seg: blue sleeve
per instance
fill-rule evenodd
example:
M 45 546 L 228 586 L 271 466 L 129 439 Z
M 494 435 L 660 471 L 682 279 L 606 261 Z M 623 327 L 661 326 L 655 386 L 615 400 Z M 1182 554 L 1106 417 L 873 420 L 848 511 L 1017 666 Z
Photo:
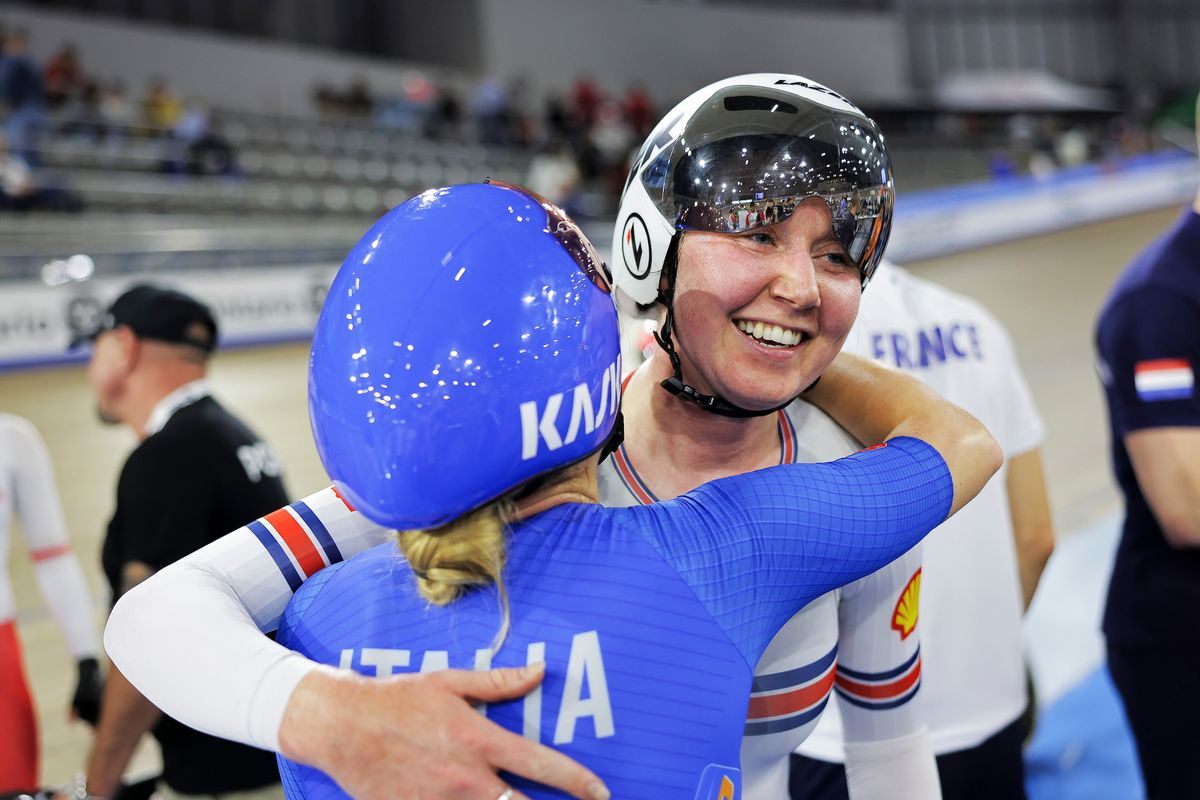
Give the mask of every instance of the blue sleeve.
M 686 581 L 752 666 L 781 626 L 808 602 L 827 592 L 871 574 L 908 551 L 948 516 L 954 488 L 947 464 L 933 447 L 915 438 L 899 437 L 882 446 L 825 464 L 791 464 L 710 482 L 672 501 L 640 508 L 648 519 L 640 521 L 643 533 Z

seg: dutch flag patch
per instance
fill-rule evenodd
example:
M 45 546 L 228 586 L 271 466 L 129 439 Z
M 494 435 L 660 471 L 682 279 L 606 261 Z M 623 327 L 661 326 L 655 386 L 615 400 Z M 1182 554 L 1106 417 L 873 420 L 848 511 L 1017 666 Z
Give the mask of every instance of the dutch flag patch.
M 1188 399 L 1194 395 L 1194 374 L 1190 363 L 1184 359 L 1159 359 L 1139 362 L 1135 366 L 1135 387 L 1140 400 L 1147 402 Z

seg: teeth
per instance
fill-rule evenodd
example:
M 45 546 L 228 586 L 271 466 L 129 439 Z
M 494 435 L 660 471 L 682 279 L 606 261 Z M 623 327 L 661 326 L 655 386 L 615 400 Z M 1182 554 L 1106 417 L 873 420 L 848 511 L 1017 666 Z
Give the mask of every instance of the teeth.
M 762 322 L 752 322 L 744 320 L 740 320 L 735 323 L 738 329 L 758 340 L 784 346 L 793 346 L 800 343 L 803 337 L 800 332 L 787 329 L 777 325 L 769 325 Z

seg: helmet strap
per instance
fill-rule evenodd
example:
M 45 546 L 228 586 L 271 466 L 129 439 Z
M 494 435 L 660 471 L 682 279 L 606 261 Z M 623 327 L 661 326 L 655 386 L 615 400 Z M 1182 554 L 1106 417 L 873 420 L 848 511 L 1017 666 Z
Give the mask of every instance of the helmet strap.
M 683 379 L 681 361 L 674 347 L 672 336 L 678 337 L 678 331 L 674 331 L 673 305 L 679 246 L 682 236 L 682 231 L 675 231 L 664 260 L 663 275 L 666 286 L 660 293 L 659 300 L 666 306 L 666 315 L 661 330 L 654 333 L 655 339 L 671 360 L 674 376 L 660 382 L 660 386 L 673 395 L 694 404 L 703 410 L 716 415 L 734 418 L 750 418 L 770 415 L 784 408 L 792 402 L 793 398 L 782 404 L 765 410 L 753 410 L 740 407 L 716 395 L 705 395 L 686 383 Z
M 600 459 L 601 462 L 605 461 L 609 456 L 620 448 L 624 440 L 624 421 L 622 411 L 618 408 L 617 414 L 613 429 L 603 446 Z

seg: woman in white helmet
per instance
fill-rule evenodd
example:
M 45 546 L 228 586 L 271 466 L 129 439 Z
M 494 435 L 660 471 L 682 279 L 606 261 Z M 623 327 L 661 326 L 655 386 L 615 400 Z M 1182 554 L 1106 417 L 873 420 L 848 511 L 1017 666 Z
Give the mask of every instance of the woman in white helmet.
M 761 74 L 731 78 L 698 90 L 667 114 L 639 151 L 621 200 L 611 257 L 616 293 L 626 315 L 656 318 L 658 346 L 627 382 L 624 395 L 625 443 L 600 469 L 602 502 L 612 505 L 667 500 L 710 479 L 789 461 L 826 460 L 856 449 L 857 444 L 800 397 L 836 356 L 856 316 L 859 298 L 887 244 L 893 204 L 892 170 L 882 136 L 872 121 L 846 99 L 814 82 L 793 75 Z M 778 635 L 758 665 L 741 751 L 745 796 L 752 800 L 788 796 L 788 756 L 810 732 L 831 696 L 837 695 L 845 720 L 848 778 L 853 798 L 939 797 L 936 763 L 912 700 L 920 684 L 920 658 L 915 627 L 921 557 L 915 551 L 881 571 L 811 603 Z

